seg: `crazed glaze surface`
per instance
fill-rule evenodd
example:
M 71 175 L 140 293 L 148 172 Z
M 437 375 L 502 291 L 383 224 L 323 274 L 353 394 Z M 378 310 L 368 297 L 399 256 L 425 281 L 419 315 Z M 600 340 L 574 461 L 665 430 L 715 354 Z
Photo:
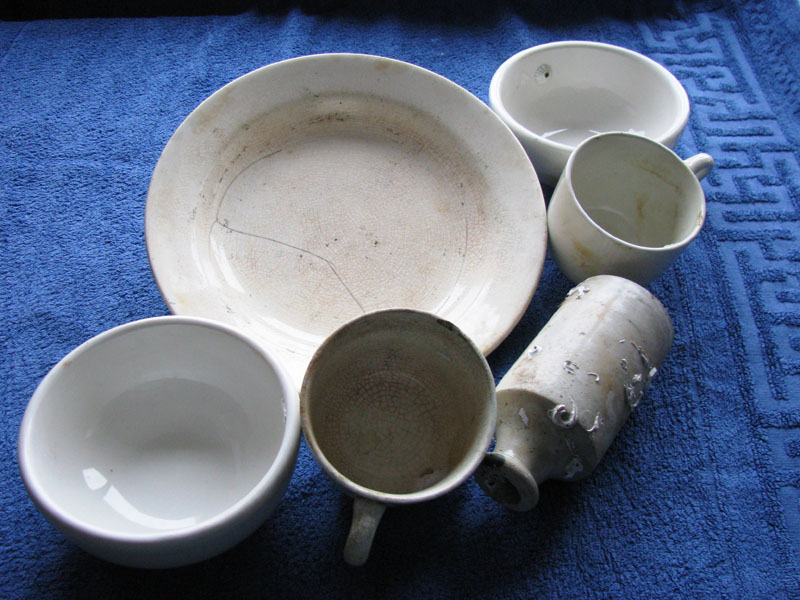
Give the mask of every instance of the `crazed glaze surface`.
M 451 323 L 428 313 L 403 309 L 372 312 L 345 325 L 326 340 L 313 356 L 300 391 L 303 432 L 315 457 L 331 479 L 355 496 L 353 524 L 345 551 L 345 560 L 352 565 L 363 565 L 385 504 L 405 504 L 433 499 L 457 487 L 472 474 L 489 445 L 496 420 L 495 384 L 489 366 L 477 347 Z
M 147 244 L 153 273 L 172 312 L 212 317 L 245 329 L 280 355 L 298 386 L 312 352 L 332 330 L 359 315 L 380 308 L 407 307 L 433 312 L 459 325 L 487 354 L 508 334 L 528 306 L 542 268 L 546 242 L 544 202 L 537 178 L 522 148 L 491 110 L 464 89 L 424 69 L 389 59 L 360 55 L 320 55 L 284 61 L 247 74 L 211 96 L 188 117 L 167 145 L 152 178 L 146 213 Z

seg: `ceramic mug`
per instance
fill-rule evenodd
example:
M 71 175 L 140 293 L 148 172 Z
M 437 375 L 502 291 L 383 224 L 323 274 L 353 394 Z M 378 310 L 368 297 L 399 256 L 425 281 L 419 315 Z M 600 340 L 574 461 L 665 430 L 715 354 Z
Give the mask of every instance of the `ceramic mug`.
M 646 286 L 667 268 L 699 233 L 706 215 L 705 197 L 699 181 L 713 169 L 714 159 L 703 152 L 683 161 L 666 146 L 642 136 L 626 133 L 607 133 L 595 136 L 581 143 L 571 155 L 555 189 L 548 208 L 548 228 L 550 248 L 554 259 L 566 276 L 575 283 L 594 275 L 607 274 L 622 276 Z
M 629 280 L 615 276 L 601 275 L 586 280 L 571 290 L 557 311 L 499 383 L 497 389 L 498 419 L 495 448 L 485 458 L 475 475 L 479 485 L 491 497 L 512 510 L 523 511 L 532 509 L 539 500 L 539 484 L 549 479 L 578 481 L 587 477 L 599 463 L 632 410 L 638 405 L 672 344 L 673 330 L 669 316 L 662 305 L 648 290 Z
M 347 564 L 360 565 L 366 561 L 376 529 L 387 505 L 414 503 L 433 499 L 457 487 L 473 473 L 491 442 L 496 420 L 495 382 L 485 358 L 471 340 L 449 322 L 428 313 L 406 309 L 394 309 L 369 313 L 344 325 L 327 338 L 314 355 L 306 373 L 300 393 L 303 431 L 314 455 L 328 476 L 354 498 L 353 520 L 344 554 Z

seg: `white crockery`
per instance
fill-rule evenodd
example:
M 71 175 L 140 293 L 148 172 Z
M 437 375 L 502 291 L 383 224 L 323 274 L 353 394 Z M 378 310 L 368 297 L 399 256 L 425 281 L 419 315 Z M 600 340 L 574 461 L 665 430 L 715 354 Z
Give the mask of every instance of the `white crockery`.
M 504 376 L 497 388 L 498 421 L 495 445 L 475 474 L 476 480 L 488 495 L 512 510 L 525 511 L 532 509 L 538 502 L 540 484 L 551 479 L 574 481 L 585 479 L 594 471 L 631 413 L 640 402 L 672 345 L 674 333 L 670 318 L 663 305 L 649 291 L 628 279 L 601 274 L 586 280 L 570 290 L 558 309 Z
M 581 141 L 598 133 L 620 131 L 640 134 L 673 148 L 688 122 L 690 106 L 686 91 L 672 73 L 651 59 L 633 51 L 608 44 L 585 41 L 561 41 L 536 46 L 519 52 L 504 62 L 493 76 L 489 91 L 490 104 L 523 144 L 542 182 L 554 186 L 572 151 Z
M 99 557 L 122 565 L 152 568 L 174 567 L 200 561 L 230 548 L 255 530 L 274 509 L 288 488 L 299 446 L 300 424 L 297 394 L 291 382 L 273 357 L 253 341 L 225 325 L 203 319 L 171 316 L 147 319 L 120 326 L 100 334 L 70 352 L 45 376 L 30 400 L 21 425 L 18 447 L 20 471 L 29 494 L 44 516 L 81 547 Z
M 325 337 L 349 320 L 371 311 L 395 306 L 430 311 L 457 324 L 486 354 L 496 347 L 519 320 L 529 304 L 541 272 L 546 249 L 545 204 L 536 174 L 519 142 L 491 109 L 469 92 L 441 76 L 411 64 L 376 56 L 333 54 L 295 58 L 258 69 L 226 85 L 194 109 L 168 142 L 153 174 L 146 206 L 146 239 L 152 270 L 171 312 L 213 318 L 245 330 L 280 356 L 299 388 L 309 359 Z
M 713 157 L 702 152 L 683 161 L 670 149 L 648 138 L 626 133 L 607 133 L 595 136 L 582 143 L 570 157 L 551 198 L 548 209 L 549 242 L 553 258 L 565 275 L 575 284 L 593 275 L 605 274 L 621 276 L 646 286 L 672 264 L 700 232 L 706 216 L 705 196 L 700 181 L 714 167 Z
M 330 478 L 354 497 L 353 519 L 344 554 L 347 564 L 360 565 L 366 561 L 378 523 L 387 505 L 400 505 L 431 500 L 457 487 L 473 473 L 489 445 L 497 419 L 494 380 L 486 360 L 476 345 L 451 323 L 428 313 L 404 309 L 391 309 L 363 315 L 340 328 L 321 345 L 311 361 L 300 392 L 303 432 L 315 457 Z

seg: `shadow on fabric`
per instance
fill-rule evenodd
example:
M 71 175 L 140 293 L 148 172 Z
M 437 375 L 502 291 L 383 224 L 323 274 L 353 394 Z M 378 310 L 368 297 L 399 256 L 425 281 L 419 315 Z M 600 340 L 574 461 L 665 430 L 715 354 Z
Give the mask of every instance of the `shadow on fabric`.
M 237 14 L 253 10 L 265 14 L 282 14 L 295 9 L 310 14 L 368 19 L 390 16 L 417 21 L 428 21 L 462 23 L 483 22 L 496 18 L 507 10 L 511 10 L 533 23 L 554 25 L 590 21 L 602 16 L 627 20 L 676 15 L 701 6 L 707 9 L 721 4 L 721 0 L 652 0 L 645 2 L 634 0 L 610 0 L 599 3 L 593 0 L 501 0 L 496 2 L 444 0 L 407 0 L 403 2 L 386 2 L 370 0 L 233 0 L 226 2 L 194 2 L 187 0 L 146 1 L 134 3 L 124 3 L 112 0 L 41 0 L 30 2 L 23 0 L 11 0 L 0 11 L 0 19 L 11 20 L 59 19 L 68 18 L 187 16 Z

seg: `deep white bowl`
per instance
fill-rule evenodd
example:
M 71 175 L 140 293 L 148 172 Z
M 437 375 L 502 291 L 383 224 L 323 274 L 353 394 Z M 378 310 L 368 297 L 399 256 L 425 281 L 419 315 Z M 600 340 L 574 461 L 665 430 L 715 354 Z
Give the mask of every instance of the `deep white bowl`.
M 281 367 L 264 349 L 233 329 L 212 321 L 189 317 L 159 317 L 126 324 L 102 333 L 73 350 L 48 373 L 34 393 L 23 418 L 19 438 L 19 466 L 29 494 L 42 513 L 69 538 L 95 556 L 123 565 L 153 568 L 180 566 L 206 559 L 235 545 L 258 527 L 283 497 L 294 469 L 300 434 L 298 395 Z
M 503 63 L 495 73 L 490 84 L 489 97 L 491 107 L 513 131 L 524 147 L 543 184 L 555 185 L 571 153 L 580 142 L 598 133 L 618 131 L 640 134 L 673 148 L 688 122 L 690 108 L 687 93 L 675 76 L 655 61 L 631 50 L 607 44 L 584 41 L 564 41 L 540 45 L 519 52 Z

